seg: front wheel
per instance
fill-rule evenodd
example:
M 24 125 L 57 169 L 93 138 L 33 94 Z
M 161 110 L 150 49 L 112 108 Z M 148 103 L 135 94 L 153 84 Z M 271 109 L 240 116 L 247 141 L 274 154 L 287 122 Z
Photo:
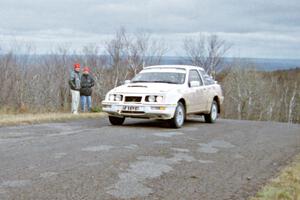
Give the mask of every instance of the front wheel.
M 205 122 L 210 123 L 215 123 L 218 115 L 218 106 L 216 101 L 214 100 L 212 103 L 210 112 L 209 114 L 205 114 L 204 116 L 205 120 Z
M 125 117 L 119 117 L 109 116 L 109 120 L 112 125 L 122 125 L 124 123 L 125 119 Z
M 180 102 L 178 102 L 175 112 L 174 117 L 170 120 L 170 124 L 172 128 L 179 128 L 183 126 L 185 119 L 185 109 L 184 105 Z

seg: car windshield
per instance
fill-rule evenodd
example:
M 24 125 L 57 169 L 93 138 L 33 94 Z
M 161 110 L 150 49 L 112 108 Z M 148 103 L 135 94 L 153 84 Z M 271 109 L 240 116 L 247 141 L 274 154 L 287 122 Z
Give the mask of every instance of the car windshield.
M 131 82 L 134 83 L 139 82 L 143 82 L 160 83 L 179 84 L 183 84 L 185 80 L 185 73 L 167 72 L 147 72 L 143 73 L 140 73 L 135 76 L 132 80 Z

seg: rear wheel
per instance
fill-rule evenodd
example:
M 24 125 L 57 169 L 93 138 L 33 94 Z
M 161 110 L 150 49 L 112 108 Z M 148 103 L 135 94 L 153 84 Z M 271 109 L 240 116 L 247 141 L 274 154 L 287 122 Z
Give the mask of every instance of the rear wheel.
M 184 105 L 180 102 L 178 102 L 175 112 L 174 117 L 170 120 L 170 124 L 172 128 L 179 128 L 183 126 L 185 119 L 185 114 L 186 116 L 185 109 Z
M 125 119 L 125 117 L 119 117 L 109 116 L 109 120 L 112 125 L 122 125 L 124 123 Z
M 216 101 L 214 99 L 211 106 L 211 109 L 209 114 L 205 114 L 204 116 L 205 120 L 205 122 L 210 123 L 215 123 L 218 116 L 218 106 Z

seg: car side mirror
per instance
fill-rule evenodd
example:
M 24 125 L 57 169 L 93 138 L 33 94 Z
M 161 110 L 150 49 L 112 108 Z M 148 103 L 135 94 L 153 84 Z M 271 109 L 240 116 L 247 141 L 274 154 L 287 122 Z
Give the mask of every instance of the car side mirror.
M 190 87 L 199 87 L 200 86 L 200 82 L 198 81 L 191 81 L 189 84 Z
M 124 84 L 127 85 L 125 84 L 130 84 L 131 82 L 131 80 L 125 80 Z

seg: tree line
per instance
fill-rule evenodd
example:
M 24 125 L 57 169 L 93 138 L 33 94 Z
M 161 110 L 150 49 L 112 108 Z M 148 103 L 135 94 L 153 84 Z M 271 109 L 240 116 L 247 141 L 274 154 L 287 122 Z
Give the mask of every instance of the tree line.
M 133 34 L 128 34 L 124 28 L 119 28 L 113 38 L 108 40 L 104 44 L 104 52 L 100 52 L 99 47 L 91 45 L 83 47 L 80 55 L 65 46 L 60 47 L 48 54 L 43 56 L 36 55 L 29 46 L 26 50 L 27 54 L 21 55 L 12 50 L 0 55 L 0 113 L 41 112 L 69 111 L 71 101 L 68 80 L 73 63 L 78 62 L 91 67 L 95 82 L 93 97 L 94 107 L 99 107 L 107 91 L 133 77 L 145 66 L 160 64 L 163 57 L 168 51 L 168 47 L 164 40 L 155 38 L 150 33 L 140 32 Z M 187 37 L 181 42 L 185 55 L 182 59 L 182 63 L 196 65 L 202 67 L 219 81 L 223 87 L 225 99 L 222 113 L 222 117 L 236 119 L 279 121 L 283 122 L 300 123 L 300 69 L 286 71 L 266 72 L 257 71 L 253 64 L 242 62 L 238 59 L 224 67 L 223 58 L 232 45 L 215 35 Z

